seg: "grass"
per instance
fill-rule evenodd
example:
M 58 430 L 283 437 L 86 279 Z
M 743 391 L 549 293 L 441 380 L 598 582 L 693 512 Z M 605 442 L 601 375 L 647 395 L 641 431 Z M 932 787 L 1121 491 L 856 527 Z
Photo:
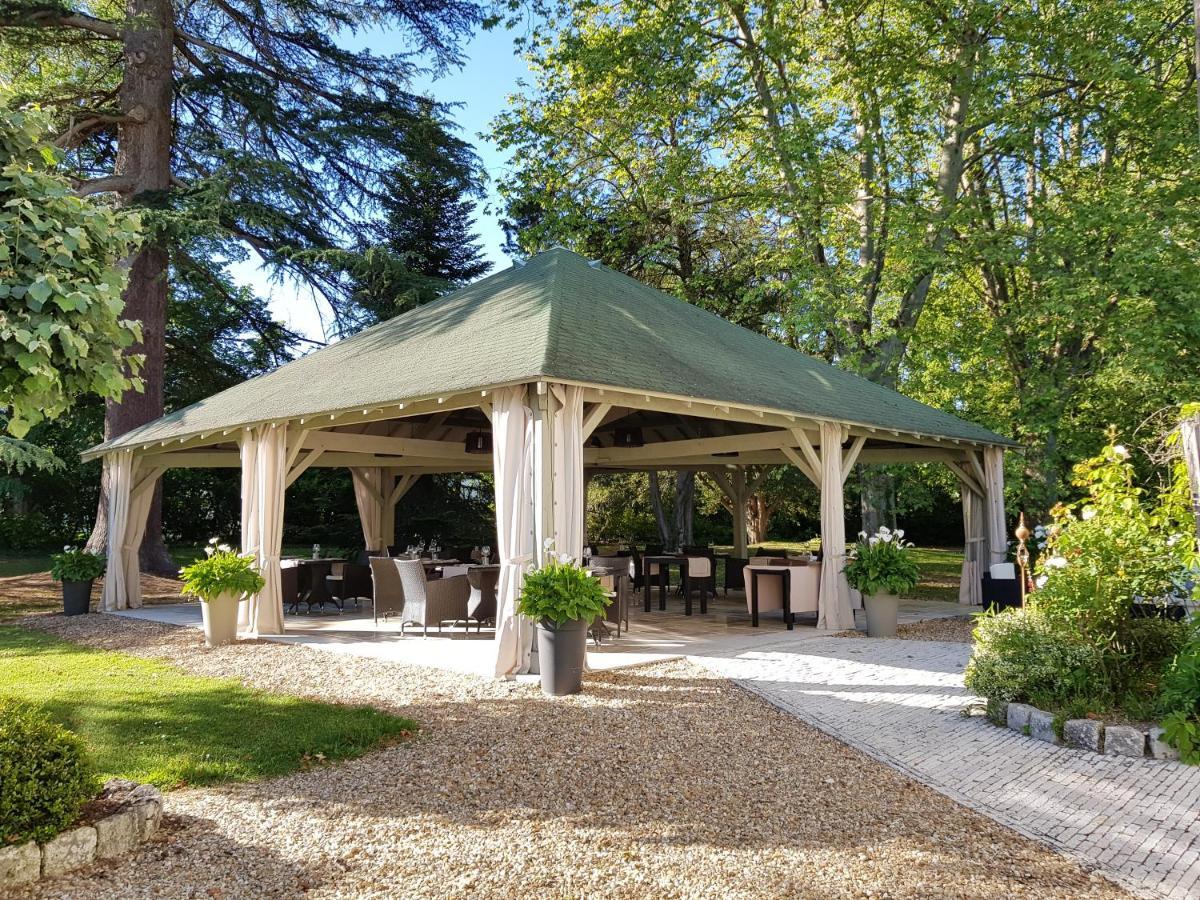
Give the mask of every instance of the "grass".
M 103 778 L 121 777 L 169 788 L 258 779 L 286 774 L 318 761 L 355 757 L 383 742 L 416 730 L 414 722 L 370 708 L 330 704 L 252 690 L 234 680 L 193 676 L 165 663 L 81 646 L 26 629 L 0 626 L 0 693 L 40 705 L 50 716 L 83 737 Z
M 918 547 L 913 550 L 921 575 L 919 584 L 910 596 L 916 599 L 926 600 L 957 601 L 959 593 L 959 583 L 963 558 L 962 551 L 955 549 Z M 753 545 L 775 552 L 796 554 L 814 549 L 818 542 L 814 540 L 810 542 L 791 542 L 769 541 Z M 732 547 L 716 547 L 718 552 L 732 553 Z

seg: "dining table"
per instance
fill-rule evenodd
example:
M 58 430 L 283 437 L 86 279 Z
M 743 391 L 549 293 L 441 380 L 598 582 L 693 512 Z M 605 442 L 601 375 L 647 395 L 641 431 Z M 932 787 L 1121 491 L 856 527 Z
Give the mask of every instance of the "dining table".
M 338 557 L 299 557 L 288 559 L 297 566 L 307 567 L 309 576 L 308 581 L 309 587 L 307 592 L 300 602 L 304 602 L 310 610 L 314 605 L 321 606 L 325 603 L 333 603 L 339 605 L 338 600 L 329 592 L 328 587 L 327 577 L 331 575 L 334 564 L 345 564 L 348 560 Z

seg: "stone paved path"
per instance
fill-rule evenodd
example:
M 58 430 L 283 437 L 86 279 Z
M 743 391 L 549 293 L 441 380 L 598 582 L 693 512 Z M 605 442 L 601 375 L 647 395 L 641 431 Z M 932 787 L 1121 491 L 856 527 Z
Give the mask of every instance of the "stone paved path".
M 1186 898 L 1200 896 L 1200 768 L 1153 760 L 1125 759 L 1053 746 L 961 713 L 973 700 L 963 686 L 962 673 L 970 650 L 966 644 L 897 640 L 850 639 L 822 636 L 799 642 L 766 644 L 728 656 L 706 655 L 694 659 L 807 722 L 946 795 L 1076 859 L 1139 894 L 1152 897 Z

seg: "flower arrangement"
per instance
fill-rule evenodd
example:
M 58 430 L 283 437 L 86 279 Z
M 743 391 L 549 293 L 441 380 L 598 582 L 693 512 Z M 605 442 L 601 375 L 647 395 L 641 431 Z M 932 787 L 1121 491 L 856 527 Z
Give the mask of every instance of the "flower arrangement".
M 63 547 L 62 552 L 51 555 L 51 567 L 50 572 L 52 579 L 62 582 L 89 582 L 103 575 L 106 569 L 106 559 L 102 556 L 83 549 L 68 545 Z
M 544 545 L 550 561 L 526 574 L 517 606 L 518 612 L 534 620 L 549 620 L 559 625 L 574 620 L 590 621 L 606 609 L 608 601 L 605 591 L 596 578 L 592 576 L 569 554 L 554 555 L 549 552 L 554 544 L 549 538 Z
M 255 567 L 256 559 L 254 555 L 237 553 L 228 545 L 219 542 L 217 538 L 212 538 L 205 549 L 206 557 L 180 570 L 180 575 L 184 583 L 183 594 L 209 603 L 224 594 L 229 594 L 237 598 L 258 593 L 266 583 Z
M 904 532 L 901 528 L 894 531 L 883 525 L 875 535 L 868 536 L 866 532 L 860 532 L 845 570 L 849 584 L 866 596 L 881 594 L 898 594 L 911 592 L 919 583 L 919 570 L 911 552 L 913 543 L 904 541 Z

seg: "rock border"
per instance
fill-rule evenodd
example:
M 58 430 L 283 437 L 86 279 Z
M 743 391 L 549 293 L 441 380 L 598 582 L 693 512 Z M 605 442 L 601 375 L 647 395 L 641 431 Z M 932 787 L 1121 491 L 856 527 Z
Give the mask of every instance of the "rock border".
M 1179 751 L 1167 744 L 1161 726 L 1146 730 L 1126 725 L 1107 725 L 1102 721 L 1090 719 L 1074 719 L 1064 721 L 1061 738 L 1055 731 L 1053 714 L 1024 703 L 1000 703 L 997 714 L 1007 728 L 1035 739 L 1056 745 L 1092 751 L 1106 755 L 1136 758 L 1151 758 L 1164 761 L 1179 761 Z
M 127 856 L 157 831 L 162 818 L 162 799 L 160 791 L 153 786 L 120 779 L 112 779 L 106 783 L 96 801 L 106 805 L 115 804 L 118 808 L 91 823 L 73 826 L 45 843 L 30 841 L 24 844 L 0 847 L 0 889 L 11 888 L 62 875 L 98 860 L 107 860 Z

